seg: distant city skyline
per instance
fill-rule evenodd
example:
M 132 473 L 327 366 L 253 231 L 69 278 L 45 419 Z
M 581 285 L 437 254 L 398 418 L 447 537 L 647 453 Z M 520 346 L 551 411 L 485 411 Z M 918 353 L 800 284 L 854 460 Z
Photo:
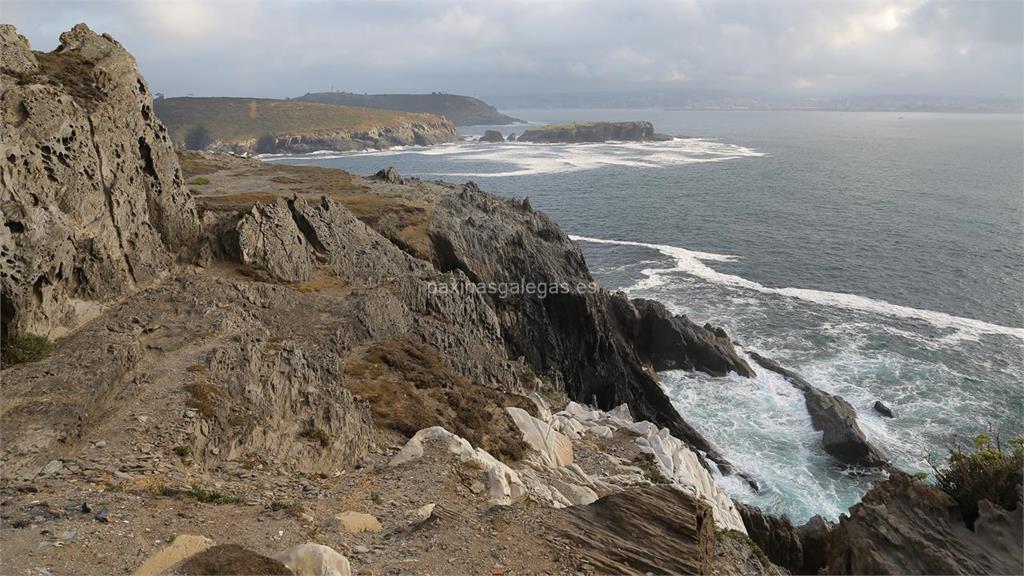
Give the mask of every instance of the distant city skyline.
M 0 20 L 16 25 L 37 50 L 53 50 L 60 33 L 79 22 L 112 35 L 133 52 L 153 89 L 168 95 L 294 97 L 309 91 L 392 92 L 450 92 L 508 101 L 527 95 L 654 91 L 669 94 L 701 93 L 755 95 L 792 100 L 871 95 L 934 95 L 1020 101 L 1024 90 L 1024 10 L 1021 2 L 946 2 L 922 0 L 847 2 L 710 2 L 691 0 L 648 2 L 443 2 L 219 1 L 174 0 L 93 2 L 2 0 Z

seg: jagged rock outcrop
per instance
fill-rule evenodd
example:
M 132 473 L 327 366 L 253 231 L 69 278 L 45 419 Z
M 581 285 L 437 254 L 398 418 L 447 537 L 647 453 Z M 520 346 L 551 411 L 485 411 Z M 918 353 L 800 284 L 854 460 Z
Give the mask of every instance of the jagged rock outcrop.
M 715 547 L 715 529 L 709 508 L 694 497 L 668 486 L 649 486 L 604 497 L 587 506 L 570 508 L 563 512 L 569 520 L 570 526 L 564 533 L 574 550 L 600 573 L 617 574 L 709 574 Z
M 646 299 L 633 299 L 631 303 L 635 313 L 620 302 L 616 309 L 627 333 L 632 335 L 636 349 L 640 356 L 657 371 L 680 369 L 704 371 L 714 376 L 724 376 L 731 371 L 750 378 L 754 372 L 745 360 L 737 354 L 731 341 L 723 329 L 712 327 L 709 323 L 702 327 L 694 323 L 684 316 L 674 315 L 661 303 Z
M 198 235 L 199 225 L 193 200 L 187 190 L 167 131 L 152 113 L 152 99 L 148 86 L 138 73 L 133 57 L 117 42 L 80 24 L 62 35 L 60 47 L 49 53 L 32 52 L 26 40 L 9 24 L 1 27 L 0 111 L 0 151 L 3 159 L 0 174 L 0 211 L 5 225 L 0 229 L 0 290 L 3 302 L 3 333 L 26 332 L 61 335 L 95 314 L 101 305 L 153 282 L 171 265 L 177 253 L 190 247 Z
M 656 133 L 652 123 L 644 121 L 634 122 L 593 122 L 549 125 L 544 127 L 527 129 L 518 137 L 518 141 L 546 143 L 585 143 L 615 141 L 652 141 L 672 139 L 670 137 Z
M 750 539 L 757 544 L 773 563 L 783 567 L 795 574 L 817 573 L 817 572 L 803 572 L 804 560 L 804 553 L 799 530 L 792 525 L 788 518 L 765 513 L 755 506 L 737 502 L 736 506 Z
M 370 177 L 371 179 L 386 182 L 392 184 L 404 184 L 404 180 L 399 173 L 394 167 L 388 167 L 380 170 Z
M 750 356 L 764 368 L 779 374 L 804 393 L 806 406 L 811 417 L 814 429 L 822 432 L 822 447 L 830 454 L 843 463 L 856 466 L 883 467 L 888 466 L 888 458 L 877 448 L 870 443 L 856 421 L 856 410 L 843 398 L 823 391 L 813 386 L 798 374 L 755 352 L 751 352 Z
M 443 197 L 434 207 L 429 231 L 433 253 L 429 256 L 440 271 L 462 271 L 472 283 L 482 286 L 498 316 L 509 358 L 522 358 L 538 373 L 546 374 L 572 398 L 608 410 L 625 403 L 636 417 L 668 428 L 671 433 L 713 458 L 725 470 L 730 470 L 727 462 L 709 442 L 681 418 L 658 383 L 644 367 L 633 345 L 633 334 L 624 333 L 613 309 L 612 295 L 594 283 L 580 250 L 545 214 L 524 208 L 523 203 L 482 193 L 470 182 L 458 193 Z
M 1001 510 L 984 501 L 979 502 L 979 516 L 972 530 L 966 526 L 956 503 L 946 494 L 934 486 L 897 472 L 888 479 L 878 483 L 841 520 L 828 539 L 825 573 L 836 574 L 1024 574 L 1024 552 L 1020 543 L 1024 540 L 1023 516 L 1021 506 L 1012 511 Z
M 494 130 L 487 130 L 478 140 L 481 142 L 488 142 L 493 143 L 504 142 L 505 138 L 503 136 L 500 131 Z

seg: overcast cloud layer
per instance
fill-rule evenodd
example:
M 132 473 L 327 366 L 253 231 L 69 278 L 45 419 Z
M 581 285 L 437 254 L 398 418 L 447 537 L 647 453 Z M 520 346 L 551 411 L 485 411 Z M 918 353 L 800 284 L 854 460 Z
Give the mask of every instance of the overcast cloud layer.
M 145 0 L 98 2 L 0 0 L 0 21 L 15 24 L 38 51 L 55 48 L 59 33 L 82 21 L 97 31 L 110 33 L 134 53 L 152 89 L 171 95 L 297 96 L 309 91 L 398 92 L 443 91 L 479 95 L 542 93 L 589 90 L 672 89 L 706 89 L 774 94 L 940 94 L 1020 97 L 1022 90 L 1024 12 L 1021 2 L 943 2 L 910 0 L 855 2 L 707 2 L 688 0 L 649 2 L 366 2 Z

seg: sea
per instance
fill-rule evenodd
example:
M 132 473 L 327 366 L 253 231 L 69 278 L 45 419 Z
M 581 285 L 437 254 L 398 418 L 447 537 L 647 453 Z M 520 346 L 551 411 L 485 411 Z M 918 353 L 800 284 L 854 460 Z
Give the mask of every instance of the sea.
M 529 200 L 533 207 L 549 214 L 580 244 L 594 277 L 609 289 L 658 300 L 695 321 L 725 327 L 743 354 L 755 350 L 802 374 L 811 384 L 847 399 L 857 410 L 861 428 L 903 471 L 929 473 L 943 462 L 950 448 L 985 432 L 1005 439 L 1024 433 L 1024 118 L 1020 115 L 872 112 L 695 111 L 648 109 L 502 110 L 529 124 L 494 127 L 505 134 L 552 122 L 645 120 L 674 139 L 665 142 L 580 144 L 482 143 L 474 141 L 488 126 L 461 129 L 463 142 L 371 152 L 269 157 L 271 161 L 335 167 L 366 174 L 394 165 L 402 175 L 458 182 L 473 180 L 485 191 Z M 674 371 L 660 373 L 660 381 L 683 417 L 719 448 L 732 463 L 759 480 L 759 493 L 734 475 L 718 479 L 733 497 L 801 522 L 816 514 L 833 519 L 861 498 L 878 476 L 838 466 L 822 449 L 799 392 L 779 376 L 762 369 L 752 378 Z M 871 408 L 878 399 L 890 406 L 896 418 L 885 418 Z

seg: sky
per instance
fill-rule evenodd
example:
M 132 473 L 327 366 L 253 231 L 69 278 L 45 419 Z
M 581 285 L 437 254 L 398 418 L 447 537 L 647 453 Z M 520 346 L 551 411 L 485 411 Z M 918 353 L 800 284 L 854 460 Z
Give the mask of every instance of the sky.
M 56 48 L 59 34 L 79 22 L 114 36 L 137 57 L 141 71 L 154 90 L 168 95 L 290 97 L 312 91 L 391 92 L 452 92 L 478 96 L 626 90 L 705 90 L 776 95 L 836 96 L 866 94 L 922 94 L 1020 98 L 1024 87 L 1024 1 L 997 2 L 912 0 L 843 2 L 733 1 L 668 0 L 658 1 L 387 1 L 237 0 L 134 0 L 104 1 L 0 0 L 0 21 L 16 25 L 38 51 Z

